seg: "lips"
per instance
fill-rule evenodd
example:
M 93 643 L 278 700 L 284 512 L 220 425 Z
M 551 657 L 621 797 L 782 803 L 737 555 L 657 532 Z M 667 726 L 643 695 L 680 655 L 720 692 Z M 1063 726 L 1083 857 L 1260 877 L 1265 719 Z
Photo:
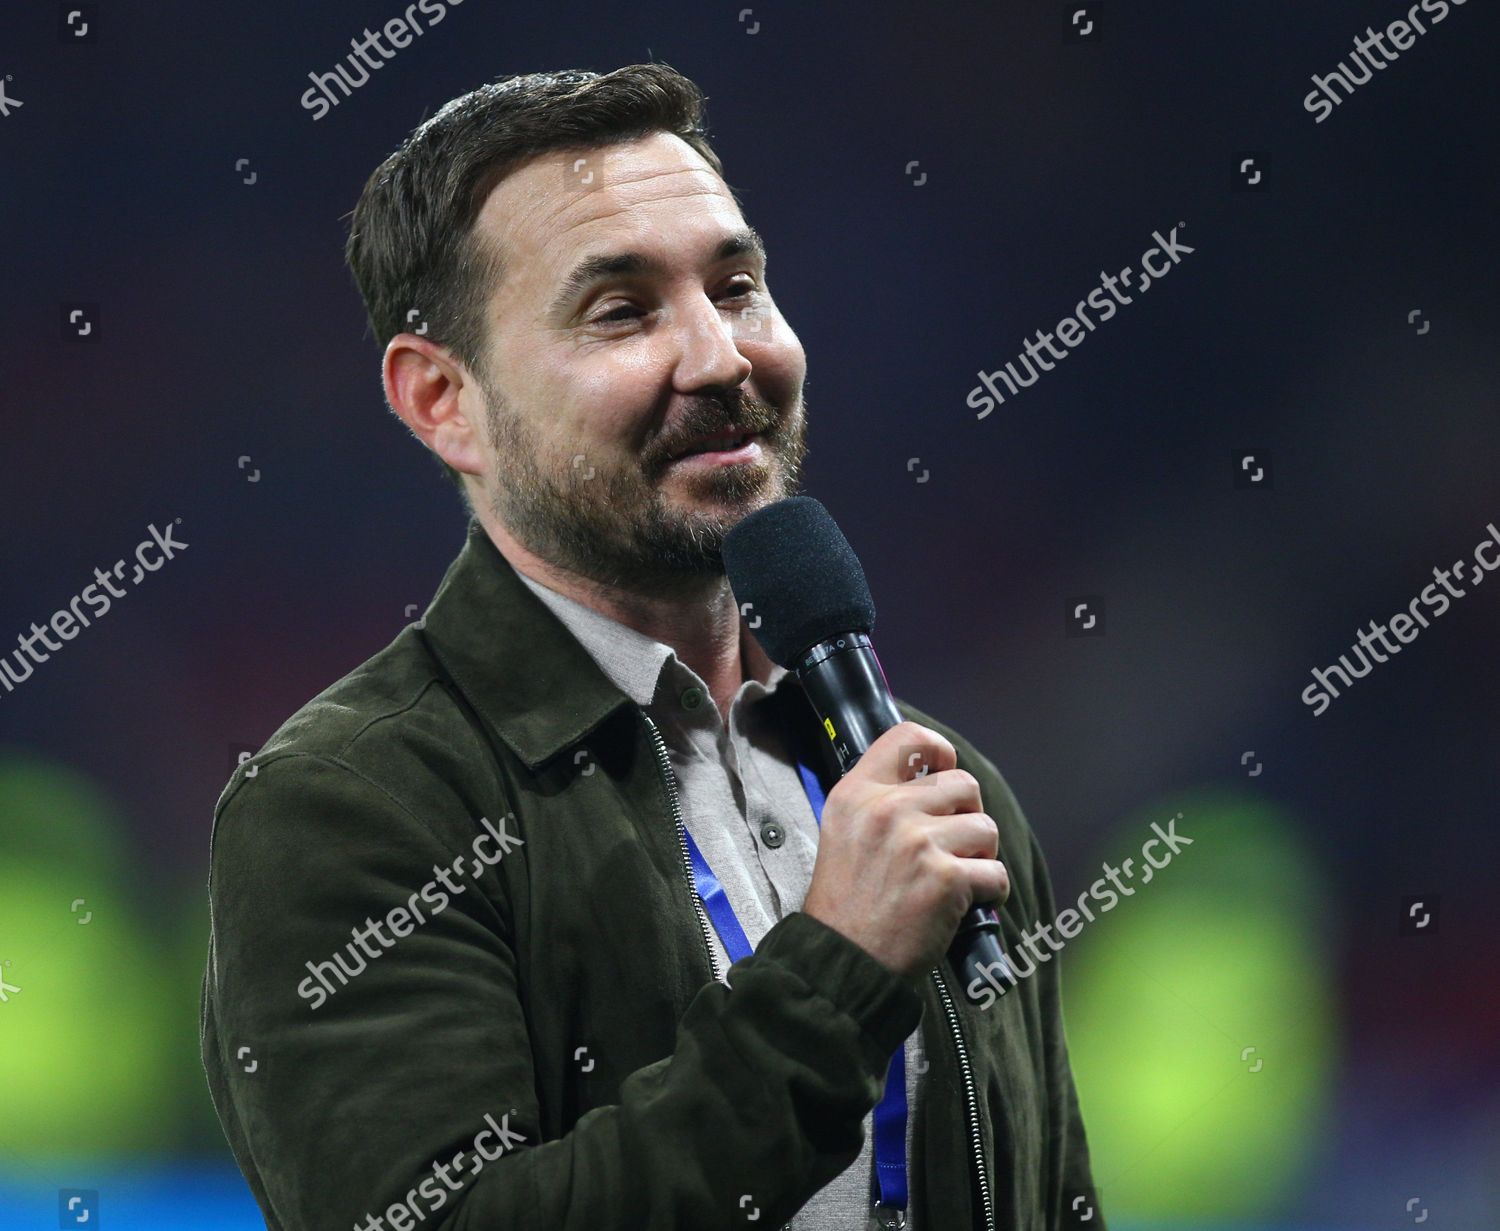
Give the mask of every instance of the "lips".
M 700 437 L 692 443 L 671 455 L 672 460 L 698 453 L 732 451 L 758 435 L 758 433 L 741 431 Z

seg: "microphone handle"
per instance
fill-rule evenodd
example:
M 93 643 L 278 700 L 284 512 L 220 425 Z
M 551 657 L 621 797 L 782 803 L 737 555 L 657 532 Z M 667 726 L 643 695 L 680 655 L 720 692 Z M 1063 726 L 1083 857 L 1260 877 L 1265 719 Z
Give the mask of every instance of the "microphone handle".
M 809 699 L 835 752 L 841 776 L 847 774 L 878 736 L 903 721 L 867 633 L 851 632 L 821 641 L 799 656 L 792 668 Z M 999 915 L 992 906 L 975 905 L 966 913 L 948 949 L 948 958 L 968 999 L 992 1004 L 994 995 L 1001 995 L 1017 982 L 1001 944 Z M 990 1000 L 984 1002 L 984 991 L 991 992 Z

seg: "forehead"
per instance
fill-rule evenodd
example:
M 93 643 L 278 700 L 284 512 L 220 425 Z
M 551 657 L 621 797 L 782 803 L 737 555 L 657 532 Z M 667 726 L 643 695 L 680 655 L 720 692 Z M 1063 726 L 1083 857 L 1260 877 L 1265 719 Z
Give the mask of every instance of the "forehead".
M 542 296 L 557 285 L 581 256 L 635 249 L 660 252 L 663 256 L 707 254 L 720 237 L 744 227 L 742 214 L 724 182 L 687 143 L 670 134 L 656 133 L 635 141 L 600 148 L 554 151 L 534 158 L 502 180 L 489 194 L 475 222 L 476 231 L 500 251 L 505 273 L 499 293 L 502 298 Z

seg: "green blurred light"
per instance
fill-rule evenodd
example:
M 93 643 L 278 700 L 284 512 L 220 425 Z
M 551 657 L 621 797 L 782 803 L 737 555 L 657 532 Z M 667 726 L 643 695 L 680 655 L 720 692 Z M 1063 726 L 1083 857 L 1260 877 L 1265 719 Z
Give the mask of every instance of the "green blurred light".
M 1326 954 L 1327 891 L 1304 844 L 1285 816 L 1264 802 L 1207 792 L 1163 801 L 1132 816 L 1110 844 L 1109 863 L 1135 857 L 1134 894 L 1086 927 L 1064 955 L 1067 1034 L 1101 1202 L 1112 1220 L 1265 1217 L 1285 1208 L 1314 1159 L 1326 1120 L 1334 1042 L 1334 985 Z M 1165 822 L 1181 811 L 1176 831 L 1194 841 L 1143 885 L 1139 848 L 1150 836 L 1151 821 Z M 1058 907 L 1069 904 L 1060 885 Z
M 30 758 L 0 758 L 0 821 L 5 837 L 0 917 L 0 971 L 11 988 L 0 1008 L 0 1156 L 7 1165 L 155 1149 L 170 1137 L 171 1112 L 163 1034 L 166 1006 L 152 944 L 127 905 L 120 823 L 105 799 L 74 772 Z

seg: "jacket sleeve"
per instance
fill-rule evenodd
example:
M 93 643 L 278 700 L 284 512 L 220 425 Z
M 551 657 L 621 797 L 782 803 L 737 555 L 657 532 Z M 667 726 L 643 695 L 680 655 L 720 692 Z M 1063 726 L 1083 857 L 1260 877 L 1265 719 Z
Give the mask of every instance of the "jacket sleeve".
M 211 942 L 204 989 L 203 1057 L 224 1129 L 272 1227 L 293 1231 L 356 1228 L 566 1231 L 780 1225 L 859 1154 L 864 1116 L 879 1099 L 889 1058 L 920 1021 L 921 1001 L 915 987 L 826 925 L 798 911 L 785 916 L 729 974 L 732 988 L 713 982 L 699 990 L 679 1023 L 674 1052 L 624 1078 L 618 1104 L 591 1109 L 561 1138 L 540 1143 L 526 987 L 519 985 L 508 902 L 496 898 L 500 878 L 452 874 L 462 891 L 433 890 L 437 870 L 464 858 L 386 789 L 347 763 L 315 754 L 273 758 L 227 793 L 217 816 L 210 860 Z M 400 906 L 423 919 L 389 946 L 369 930 Z M 322 966 L 331 995 L 310 972 L 337 952 L 354 974 L 345 981 Z
M 1061 999 L 1061 961 L 1067 954 L 1060 954 L 1057 961 L 1038 963 L 1037 975 L 1043 1033 L 1049 1115 L 1047 1207 L 1047 1228 L 1051 1231 L 1107 1231 L 1100 1202 L 1093 1183 L 1089 1150 L 1068 1054 Z M 1054 924 L 1057 914 L 1048 868 L 1035 832 L 1027 825 L 1032 888 L 1037 901 L 1038 921 Z

